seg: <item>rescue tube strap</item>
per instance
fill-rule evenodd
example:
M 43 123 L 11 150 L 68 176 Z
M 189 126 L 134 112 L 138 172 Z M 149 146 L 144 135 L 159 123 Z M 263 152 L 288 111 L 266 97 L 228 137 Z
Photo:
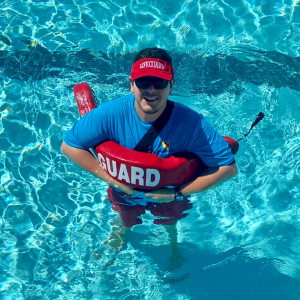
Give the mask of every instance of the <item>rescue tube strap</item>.
M 155 122 L 152 125 L 134 149 L 136 151 L 145 152 L 149 152 L 148 149 L 149 147 L 156 138 L 166 124 L 169 120 L 171 116 L 174 106 L 174 102 L 167 100 L 167 104 L 165 109 Z
M 94 91 L 90 88 L 93 100 L 94 103 L 96 108 L 99 107 L 100 104 Z
M 247 138 L 247 136 L 256 125 L 264 118 L 265 114 L 261 112 L 257 115 L 257 116 L 256 120 L 252 123 L 251 127 L 248 132 L 244 135 L 245 136 L 237 140 L 238 141 L 243 140 L 246 136 Z

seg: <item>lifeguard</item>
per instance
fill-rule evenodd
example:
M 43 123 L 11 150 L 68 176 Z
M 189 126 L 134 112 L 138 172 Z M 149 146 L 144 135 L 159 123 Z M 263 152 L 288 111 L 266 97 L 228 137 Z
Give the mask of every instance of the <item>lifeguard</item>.
M 179 103 L 168 100 L 174 85 L 174 72 L 171 58 L 166 51 L 156 48 L 148 48 L 139 52 L 134 61 L 129 79 L 131 95 L 121 97 L 117 99 L 105 102 L 82 117 L 66 135 L 62 148 L 63 153 L 84 169 L 110 185 L 108 195 L 114 209 L 119 212 L 124 226 L 129 227 L 142 221 L 138 216 L 148 209 L 159 218 L 155 220 L 155 224 L 173 224 L 179 219 L 187 215 L 183 212 L 192 207 L 187 196 L 193 194 L 198 193 L 222 183 L 237 174 L 237 169 L 232 151 L 225 140 L 205 119 L 202 115 Z M 182 179 L 186 173 L 178 173 L 173 170 L 169 175 L 163 175 L 159 168 L 164 167 L 162 163 L 154 164 L 148 159 L 141 160 L 144 165 L 126 165 L 135 159 L 136 153 L 153 156 L 164 161 L 183 153 L 179 158 L 186 159 L 186 163 L 198 161 L 202 164 L 191 163 L 190 169 L 196 166 L 196 170 L 180 183 L 169 182 L 155 185 L 160 180 L 169 180 L 173 176 Z M 103 152 L 99 151 L 101 164 L 97 160 L 88 150 L 109 143 L 110 140 L 124 149 L 119 152 L 120 157 L 119 166 L 116 157 L 110 157 L 107 151 Z M 126 156 L 124 148 L 135 153 L 132 157 Z M 147 192 L 143 193 L 135 187 L 151 189 Z M 184 158 L 186 153 L 193 154 L 194 158 Z M 81 103 L 85 102 L 83 96 Z M 112 150 L 116 149 L 115 145 Z

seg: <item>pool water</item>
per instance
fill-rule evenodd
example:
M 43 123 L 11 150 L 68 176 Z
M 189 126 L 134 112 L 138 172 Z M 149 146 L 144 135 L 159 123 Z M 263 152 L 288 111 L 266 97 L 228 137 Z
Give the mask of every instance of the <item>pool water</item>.
M 0 299 L 14 300 L 67 299 L 172 299 L 184 300 L 300 299 L 300 100 L 300 60 L 299 1 L 293 0 L 185 0 L 166 1 L 150 0 L 107 0 L 103 1 L 71 0 L 27 1 L 1 1 L 0 10 L 0 289 Z M 170 99 L 183 103 L 201 114 L 222 134 L 238 139 L 246 133 L 259 112 L 265 112 L 265 117 L 240 144 L 240 149 L 236 157 L 240 174 L 218 187 L 192 197 L 193 207 L 188 216 L 177 223 L 178 235 L 175 254 L 171 250 L 169 235 L 163 226 L 153 224 L 153 216 L 148 213 L 143 216 L 143 224 L 134 226 L 128 233 L 123 250 L 118 252 L 104 242 L 111 236 L 118 236 L 120 228 L 113 221 L 116 215 L 107 199 L 107 185 L 77 167 L 60 152 L 60 146 L 65 134 L 79 117 L 72 89 L 73 85 L 80 82 L 89 82 L 101 103 L 129 93 L 128 77 L 135 53 L 144 47 L 164 47 L 173 57 L 176 82 Z M 170 261 L 176 266 L 170 269 Z

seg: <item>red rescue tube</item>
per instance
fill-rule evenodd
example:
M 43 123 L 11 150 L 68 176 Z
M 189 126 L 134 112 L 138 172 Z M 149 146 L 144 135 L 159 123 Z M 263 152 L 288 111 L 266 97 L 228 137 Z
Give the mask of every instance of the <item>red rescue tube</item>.
M 196 155 L 190 155 L 189 157 L 171 156 L 167 158 L 161 158 L 154 154 L 136 151 L 123 147 L 112 141 L 108 141 L 96 147 L 95 151 L 102 166 L 110 175 L 120 182 L 139 188 L 148 189 L 152 189 L 167 186 L 177 186 L 182 184 L 192 178 L 193 174 L 199 169 L 201 162 Z M 205 169 L 206 167 L 202 164 Z
M 76 84 L 73 88 L 74 93 L 78 108 L 79 113 L 81 117 L 86 114 L 92 110 L 96 107 L 94 101 L 93 95 L 89 85 L 88 83 L 79 83 L 81 84 Z
M 116 142 L 108 141 L 96 146 L 95 151 L 101 165 L 110 175 L 118 181 L 136 188 L 149 189 L 155 189 L 166 186 L 179 186 L 191 179 L 194 175 L 196 171 L 201 173 L 207 168 L 199 158 L 195 154 L 173 155 L 167 158 L 161 158 L 156 155 L 132 150 L 119 145 Z M 74 86 L 74 93 L 78 107 L 79 113 L 81 117 L 96 107 L 95 105 L 92 91 L 87 83 L 81 83 Z M 229 137 L 224 137 L 234 154 L 238 151 L 239 145 L 236 141 Z
M 239 148 L 239 143 L 235 140 L 230 137 L 226 136 L 223 136 L 223 137 L 228 144 L 231 149 L 233 155 L 234 155 L 238 152 Z

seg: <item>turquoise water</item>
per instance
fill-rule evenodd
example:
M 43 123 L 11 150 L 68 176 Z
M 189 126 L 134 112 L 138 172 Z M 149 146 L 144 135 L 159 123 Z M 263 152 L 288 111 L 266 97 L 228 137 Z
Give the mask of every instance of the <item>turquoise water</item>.
M 260 0 L 138 1 L 89 1 L 85 0 L 23 1 L 0 1 L 0 5 L 0 230 L 0 299 L 176 299 L 180 300 L 199 299 L 229 300 L 252 299 L 299 299 L 300 249 L 300 73 L 300 33 L 299 29 L 300 5 L 297 0 L 267 1 Z M 89 82 L 101 103 L 129 92 L 128 74 L 136 51 L 152 46 L 164 47 L 173 56 L 176 82 L 171 99 L 182 103 L 203 114 L 220 133 L 238 139 L 246 133 L 259 111 L 265 112 L 266 117 L 241 144 L 237 157 L 239 175 L 219 187 L 191 197 L 194 207 L 186 218 L 178 222 L 178 258 L 184 263 L 176 269 L 168 268 L 171 257 L 169 237 L 164 227 L 152 224 L 153 217 L 150 213 L 143 216 L 143 225 L 134 226 L 129 233 L 124 250 L 118 252 L 104 243 L 118 228 L 112 221 L 116 216 L 107 199 L 106 185 L 80 169 L 61 154 L 60 147 L 64 134 L 79 117 L 72 89 L 77 82 Z

